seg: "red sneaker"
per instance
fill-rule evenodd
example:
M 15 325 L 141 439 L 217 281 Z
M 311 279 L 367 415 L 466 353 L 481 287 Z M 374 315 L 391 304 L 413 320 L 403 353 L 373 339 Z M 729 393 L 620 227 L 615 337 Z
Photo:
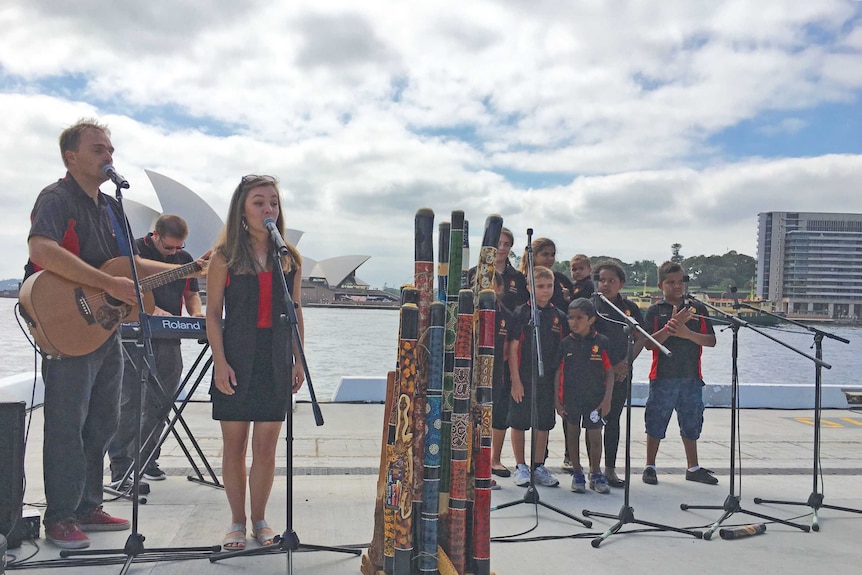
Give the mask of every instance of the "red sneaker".
M 79 518 L 78 522 L 82 531 L 116 531 L 129 529 L 130 523 L 128 520 L 114 517 L 105 512 L 101 505 L 88 516 Z
M 57 546 L 64 549 L 82 549 L 90 546 L 90 540 L 81 530 L 77 521 L 70 519 L 65 519 L 46 526 L 45 533 L 47 539 L 51 541 Z

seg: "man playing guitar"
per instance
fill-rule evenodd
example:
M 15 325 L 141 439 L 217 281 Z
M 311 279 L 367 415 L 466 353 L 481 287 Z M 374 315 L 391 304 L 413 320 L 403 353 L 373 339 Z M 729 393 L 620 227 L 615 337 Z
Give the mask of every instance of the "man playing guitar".
M 119 334 L 115 330 L 97 349 L 83 355 L 59 358 L 43 355 L 42 373 L 45 386 L 43 468 L 47 506 L 43 519 L 47 538 L 62 548 L 86 548 L 91 543 L 83 531 L 125 530 L 131 526 L 127 520 L 113 517 L 102 509 L 102 475 L 106 446 L 117 428 L 123 364 Z M 99 269 L 105 262 L 122 254 L 128 242 L 123 235 L 128 228 L 115 199 L 101 192 L 99 186 L 108 179 L 102 168 L 112 162 L 113 149 L 108 128 L 92 119 L 83 119 L 62 132 L 59 140 L 62 159 L 67 170 L 65 177 L 47 187 L 39 194 L 31 214 L 31 227 L 28 238 L 29 254 L 26 277 L 42 269 L 75 283 L 103 290 L 112 298 L 137 308 L 136 289 L 132 279 L 111 275 Z M 176 265 L 144 259 L 135 255 L 136 266 L 143 276 L 174 269 Z

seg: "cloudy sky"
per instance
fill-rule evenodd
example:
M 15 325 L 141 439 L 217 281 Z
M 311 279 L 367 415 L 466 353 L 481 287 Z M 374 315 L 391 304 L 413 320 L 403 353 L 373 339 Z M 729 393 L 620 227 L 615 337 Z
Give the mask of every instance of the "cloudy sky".
M 527 227 L 556 241 L 560 260 L 579 252 L 628 260 L 667 260 L 672 242 L 682 243 L 682 255 L 721 254 L 731 249 L 756 256 L 756 218 L 763 211 L 862 211 L 862 3 L 854 0 L 661 0 L 528 0 L 405 2 L 380 0 L 308 2 L 160 0 L 5 0 L 0 7 L 0 190 L 2 209 L 0 278 L 20 277 L 25 261 L 29 211 L 39 190 L 64 174 L 56 142 L 60 131 L 82 116 L 97 116 L 112 128 L 116 167 L 133 185 L 125 196 L 157 209 L 161 206 L 143 169 L 155 170 L 192 188 L 222 215 L 241 174 L 271 173 L 282 181 L 288 226 L 306 231 L 299 249 L 316 260 L 353 253 L 372 256 L 357 275 L 375 286 L 397 286 L 411 278 L 413 216 L 419 207 L 431 207 L 441 222 L 455 209 L 465 210 L 476 247 L 486 215 L 499 212 L 522 249 Z

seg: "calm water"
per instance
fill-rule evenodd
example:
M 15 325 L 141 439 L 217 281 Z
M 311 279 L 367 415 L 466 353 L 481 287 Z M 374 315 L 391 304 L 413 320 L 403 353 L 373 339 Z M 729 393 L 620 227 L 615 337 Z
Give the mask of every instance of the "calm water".
M 397 351 L 398 313 L 393 310 L 374 310 L 306 308 L 304 312 L 306 328 L 305 350 L 315 391 L 319 400 L 329 400 L 341 376 L 382 376 L 394 366 Z M 809 361 L 751 329 L 741 329 L 739 335 L 739 355 L 738 366 L 740 383 L 814 383 L 814 365 Z M 862 380 L 862 328 L 818 324 L 820 328 L 850 340 L 850 345 L 828 339 L 823 340 L 824 360 L 834 367 L 823 370 L 823 383 L 858 386 Z M 14 299 L 0 298 L 0 377 L 31 371 L 35 368 L 32 348 L 20 330 L 13 314 Z M 717 329 L 717 346 L 703 352 L 703 370 L 706 383 L 725 383 L 730 381 L 732 331 Z M 758 328 L 764 332 L 813 356 L 813 335 L 792 325 L 790 329 Z M 635 361 L 634 381 L 647 381 L 649 369 L 649 353 L 645 352 Z M 202 347 L 196 341 L 184 340 L 182 345 L 186 366 L 190 366 Z M 308 391 L 304 388 L 299 397 L 308 398 Z

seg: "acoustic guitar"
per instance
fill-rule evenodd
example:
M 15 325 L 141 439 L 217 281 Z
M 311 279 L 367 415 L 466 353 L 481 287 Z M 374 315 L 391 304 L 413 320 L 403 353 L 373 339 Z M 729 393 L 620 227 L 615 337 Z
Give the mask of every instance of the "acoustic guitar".
M 19 301 L 24 310 L 26 323 L 36 343 L 45 354 L 53 358 L 71 357 L 85 355 L 97 349 L 111 336 L 121 323 L 137 321 L 139 316 L 138 305 L 130 305 L 114 298 L 106 292 L 90 286 L 79 285 L 46 269 L 32 275 L 23 283 L 19 292 Z M 140 282 L 145 310 L 150 314 L 156 308 L 151 290 L 199 272 L 202 268 L 196 261 L 143 278 Z M 119 257 L 106 261 L 99 269 L 115 277 L 132 277 L 131 268 L 127 257 Z

